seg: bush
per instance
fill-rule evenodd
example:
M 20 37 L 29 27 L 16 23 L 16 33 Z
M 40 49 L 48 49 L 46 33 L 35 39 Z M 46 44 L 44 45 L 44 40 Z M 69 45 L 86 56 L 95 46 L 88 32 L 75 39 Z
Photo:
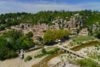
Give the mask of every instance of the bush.
M 14 58 L 18 56 L 18 55 L 15 51 L 11 50 L 4 48 L 6 49 L 2 49 L 0 52 L 0 60 L 4 60 L 10 58 Z
M 5 56 L 5 58 L 14 58 L 18 56 L 18 55 L 15 51 L 11 50 L 10 51 L 9 50 Z
M 60 48 L 54 48 L 54 49 L 47 52 L 47 54 L 52 54 L 56 53 L 59 49 Z
M 100 32 L 98 32 L 95 37 L 98 37 L 96 38 L 100 39 Z
M 25 59 L 25 61 L 29 61 L 33 59 L 32 58 L 31 56 L 27 56 Z
M 34 45 L 33 40 L 24 36 L 20 37 L 18 40 L 18 44 L 20 49 L 25 49 L 25 50 L 30 48 L 33 47 L 34 47 Z
M 58 48 L 54 48 L 51 50 L 47 51 L 44 49 L 42 49 L 42 53 L 39 54 L 35 56 L 35 58 L 39 58 L 45 55 L 49 55 L 54 54 L 60 49 Z
M 78 63 L 80 66 L 81 67 L 100 67 L 100 65 L 97 63 L 89 59 L 81 59 L 83 60 L 79 60 Z
M 5 29 L 6 27 L 6 25 L 0 25 L 0 31 Z
M 40 58 L 46 54 L 36 54 L 38 55 L 34 56 L 36 58 Z
M 43 48 L 42 51 L 43 54 L 46 54 L 47 53 L 46 49 Z
M 25 35 L 30 38 L 31 37 L 33 37 L 33 33 L 31 32 L 29 32 Z

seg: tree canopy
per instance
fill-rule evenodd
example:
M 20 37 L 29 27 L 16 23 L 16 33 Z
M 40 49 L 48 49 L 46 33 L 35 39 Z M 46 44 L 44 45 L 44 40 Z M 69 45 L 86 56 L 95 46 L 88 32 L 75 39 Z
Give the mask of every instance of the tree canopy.
M 67 36 L 71 33 L 70 32 L 66 30 L 61 29 L 59 30 L 49 30 L 45 32 L 43 39 L 45 43 L 48 43 L 53 42 L 58 39 L 61 39 L 65 37 L 69 37 Z
M 0 36 L 0 60 L 5 60 L 3 59 L 15 57 L 19 54 L 16 53 L 21 49 L 25 49 L 23 50 L 29 49 L 29 48 L 34 46 L 34 44 L 33 40 L 29 37 L 28 38 L 25 34 L 24 36 L 23 33 L 21 31 L 11 30 L 6 32 Z

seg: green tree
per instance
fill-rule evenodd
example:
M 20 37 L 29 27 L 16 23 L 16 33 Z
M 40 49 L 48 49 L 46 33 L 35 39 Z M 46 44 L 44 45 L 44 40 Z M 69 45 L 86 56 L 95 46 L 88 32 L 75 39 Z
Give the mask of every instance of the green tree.
M 53 42 L 58 39 L 61 39 L 65 37 L 68 37 L 70 33 L 69 31 L 61 29 L 62 30 L 50 30 L 46 31 L 46 33 L 44 35 L 43 39 L 45 43 Z
M 33 40 L 24 36 L 22 38 L 21 36 L 18 40 L 18 44 L 20 49 L 27 49 L 34 46 Z
M 33 37 L 33 33 L 31 32 L 29 32 L 25 35 L 30 38 Z
M 17 51 L 21 49 L 25 49 L 25 50 L 30 48 L 34 46 L 34 44 L 33 40 L 25 35 L 23 35 L 23 33 L 21 31 L 11 30 L 6 32 L 0 36 L 0 60 L 4 60 L 5 59 L 14 57 L 18 56 Z
M 97 32 L 96 35 L 96 37 L 100 39 L 100 32 Z

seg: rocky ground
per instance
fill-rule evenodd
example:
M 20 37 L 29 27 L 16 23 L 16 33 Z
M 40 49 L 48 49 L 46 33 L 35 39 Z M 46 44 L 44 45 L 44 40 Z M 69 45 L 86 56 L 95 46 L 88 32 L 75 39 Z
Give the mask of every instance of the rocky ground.
M 80 66 L 70 63 L 67 59 L 67 54 L 63 55 L 61 55 L 54 58 L 49 61 L 48 64 L 49 67 L 78 67 Z M 62 58 L 61 59 L 61 57 L 62 57 Z

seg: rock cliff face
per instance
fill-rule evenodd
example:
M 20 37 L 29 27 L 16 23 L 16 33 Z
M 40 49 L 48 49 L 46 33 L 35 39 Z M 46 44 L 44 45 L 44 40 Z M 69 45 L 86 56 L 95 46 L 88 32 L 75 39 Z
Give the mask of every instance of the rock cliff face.
M 75 15 L 71 17 L 69 21 L 66 23 L 66 27 L 70 29 L 73 28 L 78 28 L 78 29 L 83 26 L 82 20 L 80 15 L 76 15 L 75 13 Z
M 60 29 L 61 28 L 69 30 L 73 31 L 71 32 L 73 33 L 77 33 L 77 29 L 78 31 L 82 26 L 83 28 L 83 23 L 82 16 L 78 15 L 80 14 L 75 14 L 75 15 L 70 17 L 69 21 L 66 20 L 68 20 L 67 16 L 66 19 L 58 18 L 57 18 L 53 21 L 51 22 L 55 25 L 53 25 L 55 29 Z

